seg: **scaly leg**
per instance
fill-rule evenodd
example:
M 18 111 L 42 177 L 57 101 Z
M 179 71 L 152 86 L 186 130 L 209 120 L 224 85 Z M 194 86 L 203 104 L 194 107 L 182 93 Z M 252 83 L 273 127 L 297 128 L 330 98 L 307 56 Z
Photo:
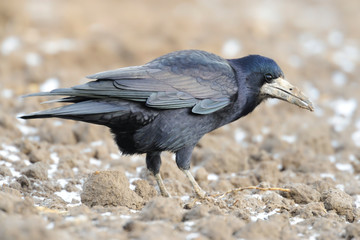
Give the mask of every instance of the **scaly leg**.
M 160 152 L 154 152 L 150 153 L 147 153 L 146 157 L 146 161 L 147 169 L 154 175 L 158 185 L 161 195 L 165 197 L 170 197 L 170 195 L 167 190 L 164 184 L 159 171 L 160 171 L 161 162 L 160 153 Z
M 205 198 L 206 194 L 206 193 L 198 184 L 192 175 L 189 170 L 182 170 L 185 174 L 186 176 L 189 180 L 192 185 L 194 190 L 198 197 L 203 198 L 201 199 Z
M 194 146 L 191 146 L 184 148 L 176 152 L 176 162 L 178 167 L 184 172 L 186 176 L 189 180 L 192 185 L 194 190 L 198 197 L 203 198 L 205 198 L 206 194 L 207 193 L 203 190 L 201 188 L 196 181 L 192 175 L 189 170 L 190 169 L 190 165 L 191 157 Z
M 160 173 L 156 173 L 158 174 L 155 174 L 155 176 L 160 192 L 163 197 L 171 197 L 171 196 L 168 192 L 164 184 L 161 176 Z

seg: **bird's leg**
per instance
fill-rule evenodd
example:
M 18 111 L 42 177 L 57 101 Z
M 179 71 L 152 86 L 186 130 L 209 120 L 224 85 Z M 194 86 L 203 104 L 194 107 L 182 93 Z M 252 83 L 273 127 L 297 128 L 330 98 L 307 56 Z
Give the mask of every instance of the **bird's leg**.
M 197 195 L 198 196 L 201 198 L 205 198 L 206 194 L 206 193 L 198 184 L 192 175 L 189 170 L 182 170 L 185 174 L 189 180 L 193 187 L 193 188 Z
M 206 194 L 207 193 L 203 190 L 201 188 L 196 181 L 192 175 L 189 170 L 190 169 L 190 165 L 191 157 L 194 146 L 190 146 L 192 147 L 187 147 L 182 149 L 177 152 L 176 153 L 176 162 L 178 167 L 184 172 L 186 176 L 189 180 L 192 185 L 195 192 L 197 196 L 201 198 L 205 198 Z
M 170 197 L 170 195 L 167 190 L 164 184 L 161 176 L 159 170 L 160 172 L 161 161 L 160 152 L 154 152 L 150 153 L 147 153 L 146 157 L 146 161 L 147 169 L 154 175 L 160 191 L 161 195 L 165 197 Z
M 161 176 L 160 173 L 156 173 L 158 174 L 155 174 L 155 178 L 157 182 L 158 186 L 160 190 L 161 195 L 164 197 L 171 197 L 171 196 L 168 192 L 165 186 Z

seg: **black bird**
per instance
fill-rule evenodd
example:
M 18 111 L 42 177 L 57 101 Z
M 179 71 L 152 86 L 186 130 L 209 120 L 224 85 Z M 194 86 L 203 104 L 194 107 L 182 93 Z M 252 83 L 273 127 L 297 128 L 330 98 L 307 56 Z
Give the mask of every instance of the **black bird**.
M 31 94 L 27 96 L 51 96 L 56 95 L 67 96 L 56 101 L 72 104 L 27 115 L 20 117 L 25 119 L 54 117 L 81 121 L 103 125 L 109 127 L 121 152 L 125 154 L 141 154 L 146 153 L 146 163 L 148 170 L 153 173 L 157 181 L 162 196 L 169 196 L 159 173 L 161 163 L 160 152 L 165 151 L 175 152 L 177 167 L 182 170 L 189 179 L 197 195 L 203 198 L 206 194 L 196 182 L 189 171 L 192 152 L 195 146 L 202 136 L 211 131 L 236 120 L 250 113 L 264 100 L 268 98 L 277 98 L 309 110 L 313 112 L 313 105 L 302 92 L 285 80 L 283 72 L 273 59 L 257 55 L 252 55 L 237 59 L 224 59 L 214 54 L 197 50 L 183 50 L 164 55 L 144 65 L 121 68 L 98 73 L 87 77 L 95 80 L 82 85 L 66 88 L 56 89 L 50 92 Z

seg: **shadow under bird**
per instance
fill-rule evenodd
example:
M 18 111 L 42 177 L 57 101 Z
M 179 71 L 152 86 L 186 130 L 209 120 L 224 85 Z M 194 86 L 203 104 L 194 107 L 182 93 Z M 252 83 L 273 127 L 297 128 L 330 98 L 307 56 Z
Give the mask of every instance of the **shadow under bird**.
M 146 161 L 147 169 L 154 174 L 162 196 L 170 196 L 163 182 L 159 172 L 161 164 L 161 159 L 160 155 L 163 150 L 176 153 L 176 164 L 185 174 L 190 181 L 197 195 L 203 199 L 207 193 L 201 189 L 189 171 L 192 151 L 202 136 L 211 131 L 236 120 L 250 113 L 264 100 L 268 98 L 278 98 L 308 110 L 313 111 L 312 103 L 299 89 L 285 80 L 283 72 L 273 59 L 257 55 L 252 55 L 237 59 L 224 59 L 214 54 L 197 50 L 183 50 L 161 56 L 144 65 L 121 68 L 88 76 L 93 81 L 69 88 L 61 88 L 48 92 L 31 94 L 26 96 L 67 96 L 55 101 L 73 104 L 20 116 L 25 119 L 54 117 L 82 121 L 109 127 L 121 152 L 125 154 L 146 154 Z

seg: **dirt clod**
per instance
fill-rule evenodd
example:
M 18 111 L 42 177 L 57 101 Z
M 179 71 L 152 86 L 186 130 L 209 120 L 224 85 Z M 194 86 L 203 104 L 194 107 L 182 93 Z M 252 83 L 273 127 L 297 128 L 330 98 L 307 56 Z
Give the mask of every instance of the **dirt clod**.
M 30 165 L 24 169 L 22 173 L 26 176 L 30 178 L 32 178 L 42 180 L 46 180 L 48 177 L 47 165 L 42 162 L 37 162 L 35 163 Z
M 147 181 L 143 180 L 137 180 L 132 183 L 135 185 L 135 193 L 136 193 L 145 200 L 147 201 L 152 198 L 158 195 L 158 193 L 154 187 L 150 185 Z
M 238 230 L 235 234 L 235 238 L 248 239 L 257 239 L 261 240 L 272 239 L 301 239 L 291 233 L 291 227 L 286 216 L 280 215 L 274 215 L 270 217 L 270 221 L 260 220 L 249 224 Z
M 3 165 L 1 166 L 0 167 L 0 175 L 4 177 L 8 176 L 12 176 L 12 174 L 9 168 Z
M 140 218 L 145 221 L 164 220 L 168 220 L 176 222 L 181 220 L 183 212 L 181 207 L 180 206 L 180 202 L 176 199 L 172 199 L 161 197 L 156 197 L 149 201 L 142 210 L 140 214 Z
M 291 214 L 294 216 L 297 216 L 305 219 L 313 217 L 325 216 L 327 213 L 327 212 L 322 202 L 313 202 L 303 205 L 299 205 L 295 207 L 291 210 Z
M 0 211 L 2 211 L 8 214 L 13 214 L 15 213 L 25 215 L 29 215 L 34 214 L 37 212 L 34 206 L 33 205 L 33 201 L 29 198 L 22 199 L 21 197 L 16 194 L 14 194 L 6 192 L 0 192 Z
M 11 183 L 10 186 L 15 187 L 13 188 L 18 189 L 18 187 L 22 187 L 20 188 L 27 190 L 25 189 L 30 189 L 32 188 L 32 184 L 29 178 L 24 175 L 21 175 L 20 177 L 16 179 L 17 183 Z M 19 184 L 21 185 L 18 185 Z
M 197 205 L 185 213 L 183 219 L 185 221 L 193 220 L 205 217 L 209 215 L 209 211 L 210 211 L 209 207 L 205 205 Z
M 96 205 L 105 206 L 125 206 L 134 209 L 140 209 L 143 205 L 143 199 L 134 192 L 129 188 L 129 183 L 125 175 L 122 171 L 99 171 L 90 175 L 84 184 L 83 188 L 83 192 L 81 194 L 81 202 L 91 207 Z
M 346 219 L 351 222 L 353 222 L 355 217 L 353 201 L 352 197 L 347 194 L 344 192 L 338 189 L 330 189 L 330 190 L 323 193 L 321 197 L 321 201 L 323 201 L 324 205 L 327 210 L 334 210 L 340 215 L 346 216 Z
M 281 192 L 281 195 L 287 198 L 293 199 L 296 203 L 300 204 L 304 204 L 312 202 L 316 202 L 320 200 L 320 193 L 311 187 L 307 185 L 298 183 L 299 184 L 289 184 L 284 186 L 284 188 L 290 189 L 290 192 Z
M 360 239 L 360 223 L 354 223 L 347 225 L 345 229 L 346 231 L 345 235 L 345 239 L 349 240 L 356 239 Z
M 215 215 L 203 218 L 202 218 L 200 222 L 199 223 L 199 228 L 200 232 L 209 238 L 214 240 L 217 239 L 231 239 L 235 232 L 239 231 L 245 224 L 246 223 L 242 220 L 237 218 L 231 215 L 227 216 L 213 216 Z
M 15 239 L 19 240 L 36 239 L 46 239 L 51 240 L 70 239 L 70 235 L 65 233 L 60 233 L 56 231 L 47 229 L 46 224 L 40 216 L 33 216 L 23 217 L 15 215 L 16 216 L 10 216 L 7 218 L 0 218 L 0 235 L 2 240 L 11 240 Z M 17 226 L 16 228 L 12 228 L 13 225 Z

